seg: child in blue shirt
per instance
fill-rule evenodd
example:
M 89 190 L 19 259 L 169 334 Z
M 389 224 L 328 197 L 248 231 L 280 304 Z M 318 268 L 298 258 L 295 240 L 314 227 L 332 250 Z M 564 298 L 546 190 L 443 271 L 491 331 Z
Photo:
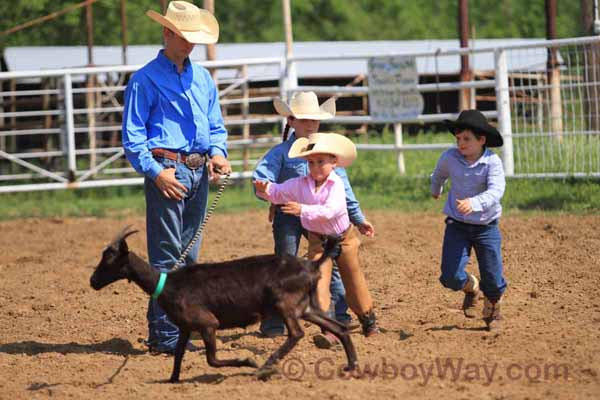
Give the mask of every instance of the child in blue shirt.
M 299 158 L 289 158 L 288 153 L 294 141 L 300 137 L 307 137 L 311 134 L 318 132 L 320 121 L 333 118 L 336 111 L 334 98 L 329 99 L 319 106 L 317 97 L 314 92 L 299 92 L 294 95 L 288 104 L 276 98 L 274 104 L 276 111 L 288 119 L 284 132 L 283 142 L 271 148 L 259 162 L 253 175 L 253 181 L 265 181 L 281 183 L 291 178 L 308 175 L 308 168 L 306 160 Z M 286 254 L 297 255 L 301 237 L 305 233 L 301 225 L 299 217 L 283 213 L 275 207 L 271 206 L 269 219 L 273 224 L 273 234 L 276 254 Z M 336 172 L 344 183 L 348 213 L 351 221 L 363 235 L 373 236 L 375 232 L 372 224 L 366 220 L 350 185 L 344 168 L 336 168 Z M 345 292 L 338 269 L 334 267 L 331 283 L 332 302 L 335 306 L 335 317 L 342 322 L 350 323 L 350 317 L 347 313 L 348 306 L 345 301 Z M 275 334 L 283 334 L 283 322 L 276 319 L 262 321 L 260 331 L 268 336 Z M 329 347 L 337 341 L 335 337 L 326 334 L 316 336 L 315 341 L 319 347 Z M 290 128 L 294 130 L 292 135 L 288 136 Z
M 505 190 L 505 178 L 501 159 L 487 147 L 499 147 L 503 145 L 503 140 L 497 129 L 490 125 L 484 115 L 476 110 L 466 110 L 461 113 L 456 121 L 445 121 L 450 131 L 455 135 L 457 147 L 448 150 L 442 154 L 431 177 L 431 192 L 433 197 L 439 199 L 445 181 L 450 178 L 451 184 L 444 210 L 446 227 L 443 244 L 440 282 L 446 287 L 456 291 L 461 290 L 466 294 L 463 303 L 463 310 L 466 317 L 471 318 L 475 317 L 475 309 L 480 288 L 484 295 L 483 318 L 489 331 L 500 329 L 500 307 L 502 296 L 507 286 L 503 273 L 501 250 L 501 236 L 498 224 L 502 211 L 500 202 Z M 480 282 L 474 275 L 464 272 L 473 248 L 476 254 L 479 266 Z

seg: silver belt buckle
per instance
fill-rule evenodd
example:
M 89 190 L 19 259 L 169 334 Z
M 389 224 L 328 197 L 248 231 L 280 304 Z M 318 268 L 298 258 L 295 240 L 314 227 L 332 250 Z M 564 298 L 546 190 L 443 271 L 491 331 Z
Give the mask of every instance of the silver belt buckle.
M 205 156 L 199 153 L 191 153 L 193 154 L 189 154 L 186 158 L 185 165 L 189 168 L 194 170 L 199 168 L 204 165 L 205 160 Z

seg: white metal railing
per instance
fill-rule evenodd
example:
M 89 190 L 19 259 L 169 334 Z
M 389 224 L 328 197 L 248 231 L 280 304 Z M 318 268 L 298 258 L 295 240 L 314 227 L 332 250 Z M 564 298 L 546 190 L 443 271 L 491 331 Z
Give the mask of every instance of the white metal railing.
M 119 80 L 118 74 L 132 73 L 142 66 L 116 66 L 112 67 L 97 67 L 27 72 L 12 72 L 0 73 L 0 82 L 11 82 L 16 88 L 0 92 L 0 160 L 4 165 L 0 164 L 0 181 L 7 185 L 0 187 L 0 193 L 8 192 L 136 184 L 144 182 L 124 160 L 124 153 L 121 146 L 101 146 L 93 143 L 99 133 L 117 133 L 120 139 L 122 105 L 116 99 L 123 95 L 126 85 L 110 84 Z M 236 92 L 246 93 L 240 98 L 224 99 L 223 104 L 246 106 L 251 103 L 272 101 L 275 96 L 264 96 L 252 99 L 247 96 L 248 83 L 264 80 L 268 77 L 250 77 L 226 72 L 227 77 L 219 80 L 221 86 L 226 85 L 219 93 L 221 98 Z M 204 67 L 217 69 L 217 73 L 228 70 L 247 71 L 247 67 L 268 65 L 282 67 L 282 58 L 259 58 L 228 61 L 203 62 Z M 247 130 L 250 125 L 263 124 L 280 125 L 281 118 L 273 116 L 255 117 L 242 113 L 238 117 L 226 118 L 225 123 L 229 128 L 239 126 Z M 38 79 L 55 79 L 57 87 L 53 89 L 27 90 L 16 90 L 17 82 Z M 268 141 L 248 137 L 241 140 L 229 140 L 229 149 L 250 149 L 257 145 L 267 145 Z M 13 122 L 25 120 L 33 117 L 42 120 L 47 117 L 55 120 L 53 126 L 28 128 Z M 36 138 L 51 138 L 55 143 L 53 149 L 34 149 L 30 144 Z M 14 99 L 35 98 L 38 104 L 38 109 L 25 109 L 14 106 Z M 105 95 L 112 95 L 112 105 L 95 100 L 91 103 L 76 96 Z M 96 124 L 97 120 L 107 115 L 118 116 L 113 123 Z M 43 97 L 47 101 L 51 96 L 53 106 L 49 109 L 39 109 Z M 248 164 L 257 160 L 248 158 L 244 160 L 231 160 L 234 166 Z M 91 77 L 100 82 L 100 86 L 81 85 Z M 233 173 L 233 178 L 245 178 L 249 176 L 248 170 Z M 24 146 L 14 145 L 19 137 L 24 139 Z M 275 76 L 278 89 L 281 76 Z M 9 140 L 13 140 L 13 146 L 6 146 Z M 27 180 L 37 182 L 24 184 Z M 7 147 L 12 147 L 11 151 L 5 151 Z M 95 160 L 87 162 L 87 158 Z
M 276 115 L 248 115 L 249 104 L 271 102 L 275 96 L 259 94 L 253 98 L 247 95 L 248 85 L 253 82 L 277 81 L 276 93 L 284 97 L 301 90 L 310 90 L 322 95 L 345 96 L 368 96 L 368 87 L 322 86 L 299 86 L 294 71 L 301 72 L 301 65 L 312 62 L 367 61 L 370 57 L 402 55 L 437 63 L 440 58 L 481 55 L 493 57 L 493 65 L 487 78 L 466 82 L 423 83 L 416 87 L 420 93 L 440 93 L 464 90 L 493 92 L 495 109 L 483 113 L 497 123 L 505 142 L 501 154 L 507 176 L 521 177 L 599 177 L 600 171 L 600 37 L 588 37 L 523 44 L 500 48 L 475 48 L 405 54 L 374 53 L 356 54 L 335 54 L 315 57 L 269 58 L 203 62 L 204 66 L 219 71 L 238 71 L 219 80 L 222 107 L 240 106 L 246 113 L 226 116 L 226 125 L 230 128 L 242 127 L 244 133 L 240 139 L 230 136 L 229 149 L 244 151 L 244 159 L 232 159 L 233 165 L 246 167 L 256 161 L 256 156 L 249 153 L 250 149 L 271 146 L 281 140 L 274 137 L 261 138 L 250 135 L 250 129 L 260 125 L 277 127 L 283 119 Z M 7 89 L 0 92 L 0 167 L 10 164 L 10 168 L 0 169 L 0 193 L 5 192 L 139 184 L 144 180 L 135 175 L 124 159 L 120 143 L 96 144 L 97 134 L 119 133 L 121 128 L 118 116 L 123 111 L 119 99 L 124 90 L 123 75 L 136 71 L 141 66 L 114 66 L 25 72 L 0 72 L 0 80 Z M 455 118 L 459 113 L 431 113 L 408 118 L 388 119 L 374 118 L 368 115 L 339 115 L 328 123 L 347 125 L 370 125 L 393 124 L 395 135 L 394 144 L 357 144 L 359 150 L 396 152 L 400 174 L 405 172 L 404 156 L 407 151 L 438 151 L 451 147 L 453 143 L 405 144 L 403 138 L 403 124 L 429 124 Z M 31 80 L 54 80 L 55 87 L 20 90 L 16 82 Z M 277 66 L 279 73 L 275 76 L 248 76 L 247 68 L 266 65 Z M 17 106 L 17 100 L 35 98 L 47 105 L 42 109 Z M 52 124 L 41 127 L 14 124 L 16 120 L 26 121 L 33 118 L 51 120 Z M 546 54 L 554 50 L 559 64 L 551 70 L 545 66 Z M 53 147 L 42 149 L 29 145 L 40 138 L 53 142 Z M 234 173 L 234 178 L 248 178 L 250 170 Z M 96 78 L 98 85 L 85 85 L 90 76 Z M 557 74 L 559 80 L 549 81 L 549 71 Z M 18 143 L 27 143 L 27 148 L 19 148 Z M 93 95 L 101 100 L 89 102 Z

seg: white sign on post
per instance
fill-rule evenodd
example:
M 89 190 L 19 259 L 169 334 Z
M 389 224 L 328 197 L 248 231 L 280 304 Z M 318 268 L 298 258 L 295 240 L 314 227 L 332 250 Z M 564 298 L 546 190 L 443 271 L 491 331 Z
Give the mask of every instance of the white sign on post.
M 417 91 L 418 77 L 415 57 L 400 56 L 372 57 L 368 63 L 369 104 L 371 117 L 382 119 L 397 119 L 409 117 L 416 117 L 422 113 L 424 105 L 423 96 Z

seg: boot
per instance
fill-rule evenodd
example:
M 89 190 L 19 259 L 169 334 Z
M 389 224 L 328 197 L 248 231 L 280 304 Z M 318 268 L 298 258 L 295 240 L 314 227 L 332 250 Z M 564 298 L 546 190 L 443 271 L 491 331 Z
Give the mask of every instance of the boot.
M 486 297 L 484 301 L 483 316 L 483 320 L 485 321 L 488 331 L 492 332 L 499 332 L 501 329 L 501 323 L 502 319 L 501 312 L 501 298 L 495 301 L 491 301 Z
M 361 325 L 363 334 L 365 337 L 369 337 L 381 333 L 377 325 L 376 316 L 373 310 L 371 310 L 363 315 L 359 315 L 358 318 Z
M 475 318 L 476 314 L 477 298 L 479 294 L 479 281 L 474 275 L 468 274 L 468 280 L 463 289 L 465 295 L 462 308 L 464 313 L 465 317 L 470 318 Z

